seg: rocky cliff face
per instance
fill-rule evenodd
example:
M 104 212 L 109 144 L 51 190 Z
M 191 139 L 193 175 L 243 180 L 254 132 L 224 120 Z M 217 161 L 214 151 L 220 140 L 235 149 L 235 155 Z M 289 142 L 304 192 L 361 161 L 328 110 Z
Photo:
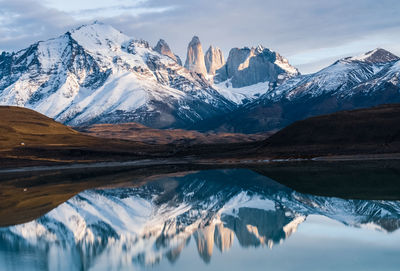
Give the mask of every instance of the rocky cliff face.
M 171 50 L 169 46 L 164 39 L 160 39 L 157 44 L 153 49 L 155 51 L 161 54 L 169 57 L 175 61 L 180 65 L 182 65 L 181 59 L 180 59 L 178 55 L 174 54 Z
M 213 75 L 215 75 L 216 71 L 222 67 L 225 63 L 225 60 L 222 52 L 220 48 L 217 48 L 210 46 L 205 55 L 205 63 L 208 74 Z
M 187 56 L 185 64 L 185 68 L 186 68 L 190 71 L 195 72 L 199 74 L 205 75 L 207 74 L 207 70 L 205 65 L 204 56 L 201 43 L 198 37 L 194 36 L 188 46 L 187 52 Z
M 289 64 L 288 61 L 277 53 L 261 46 L 254 48 L 235 48 L 231 49 L 227 62 L 222 68 L 218 70 L 214 80 L 218 83 L 223 81 L 230 80 L 230 82 L 234 88 L 238 88 L 248 86 L 262 82 L 268 82 L 272 85 L 278 84 L 289 78 L 299 74 L 298 70 Z

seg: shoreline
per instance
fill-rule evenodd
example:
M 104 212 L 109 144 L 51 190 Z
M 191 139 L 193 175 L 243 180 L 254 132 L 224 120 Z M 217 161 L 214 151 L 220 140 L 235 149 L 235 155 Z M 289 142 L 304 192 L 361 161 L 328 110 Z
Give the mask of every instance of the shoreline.
M 255 165 L 289 164 L 301 162 L 324 162 L 369 161 L 396 160 L 400 160 L 400 153 L 395 153 L 391 154 L 374 154 L 366 155 L 362 154 L 354 155 L 346 155 L 324 156 L 309 158 L 291 158 L 257 159 L 253 158 L 243 159 L 230 158 L 220 159 L 197 159 L 192 157 L 174 158 L 165 158 L 145 159 L 125 161 L 94 162 L 82 163 L 70 163 L 54 165 L 15 167 L 0 168 L 0 174 L 5 173 L 37 172 L 44 171 L 61 170 L 84 169 L 130 167 L 170 165 L 214 165 L 236 166 Z

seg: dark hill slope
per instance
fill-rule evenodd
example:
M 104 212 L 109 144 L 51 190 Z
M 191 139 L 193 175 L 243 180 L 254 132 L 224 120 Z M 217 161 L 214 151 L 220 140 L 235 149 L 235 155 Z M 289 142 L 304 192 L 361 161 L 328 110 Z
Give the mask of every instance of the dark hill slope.
M 362 154 L 393 153 L 400 152 L 400 104 L 390 104 L 364 109 L 336 112 L 336 113 L 309 118 L 301 121 L 296 122 L 285 128 L 264 141 L 258 151 L 262 153 L 271 153 L 281 156 L 289 157 L 331 155 Z

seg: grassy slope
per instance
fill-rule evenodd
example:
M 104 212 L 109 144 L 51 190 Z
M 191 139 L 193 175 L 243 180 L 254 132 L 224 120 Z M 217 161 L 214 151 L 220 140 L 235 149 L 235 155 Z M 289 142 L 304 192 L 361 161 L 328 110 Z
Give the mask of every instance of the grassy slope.
M 125 160 L 150 157 L 154 155 L 159 156 L 170 151 L 170 146 L 156 146 L 138 142 L 119 140 L 113 140 L 94 137 L 80 133 L 45 116 L 32 110 L 18 107 L 2 106 L 0 109 L 0 163 L 2 167 L 17 165 L 19 166 L 30 165 L 42 165 L 51 164 L 59 162 L 84 162 Z
M 17 107 L 3 106 L 0 109 L 1 122 L 0 120 L 0 150 L 12 149 L 20 146 L 22 142 L 27 146 L 64 146 L 68 145 L 83 146 L 94 143 L 96 141 L 91 137 L 81 134 L 68 127 L 56 122 L 49 118 L 32 110 Z

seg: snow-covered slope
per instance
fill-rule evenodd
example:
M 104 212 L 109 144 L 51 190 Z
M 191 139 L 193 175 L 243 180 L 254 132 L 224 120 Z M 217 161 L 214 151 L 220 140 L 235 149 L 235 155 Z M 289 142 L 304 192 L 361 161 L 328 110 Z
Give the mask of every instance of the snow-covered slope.
M 376 49 L 360 56 L 344 58 L 313 74 L 307 75 L 299 75 L 288 78 L 281 83 L 260 89 L 258 85 L 248 86 L 252 90 L 245 93 L 250 97 L 254 93 L 258 94 L 255 99 L 254 96 L 236 110 L 217 118 L 196 124 L 199 130 L 221 130 L 233 132 L 253 133 L 279 129 L 285 127 L 295 121 L 318 115 L 327 114 L 342 110 L 348 110 L 369 107 L 387 103 L 400 103 L 400 58 L 383 49 Z M 247 95 L 242 95 L 244 91 L 239 88 L 234 90 L 227 85 L 220 84 L 215 86 L 221 94 L 238 104 Z
M 315 97 L 327 94 L 336 95 L 343 97 L 355 94 L 358 86 L 372 79 L 379 78 L 384 74 L 386 74 L 385 70 L 390 69 L 399 58 L 382 49 L 376 49 L 360 56 L 345 58 L 340 60 L 316 73 L 309 75 L 296 77 L 285 82 L 272 91 L 267 93 L 264 98 L 276 101 L 283 99 L 293 100 L 301 98 L 305 96 L 311 97 Z
M 73 265 L 83 265 L 84 269 L 95 268 L 95 264 L 102 264 L 110 270 L 135 262 L 141 265 L 155 264 L 165 257 L 172 261 L 176 259 L 193 236 L 199 255 L 206 262 L 210 261 L 215 246 L 221 251 L 228 250 L 232 247 L 235 237 L 243 247 L 276 246 L 296 232 L 299 225 L 310 215 L 322 215 L 353 227 L 364 227 L 391 233 L 400 227 L 400 203 L 389 201 L 344 200 L 300 194 L 280 185 L 269 179 L 246 170 L 229 170 L 227 171 L 206 171 L 190 174 L 186 176 L 161 180 L 139 188 L 100 189 L 83 192 L 36 221 L 16 226 L 0 229 L 0 242 L 18 245 L 20 249 L 25 247 L 34 248 L 46 254 L 50 251 L 58 251 L 57 255 L 68 258 Z M 243 177 L 248 181 L 243 183 Z
M 57 38 L 34 44 L 20 52 L 9 54 L 3 53 L 0 57 L 0 104 L 24 106 L 33 109 L 64 123 L 72 125 L 78 125 L 96 122 L 119 122 L 136 121 L 152 127 L 184 127 L 194 122 L 232 109 L 233 104 L 213 89 L 205 79 L 185 69 L 172 59 L 153 50 L 147 42 L 134 40 L 108 25 L 96 22 L 73 30 Z
M 248 103 L 257 99 L 264 94 L 271 88 L 269 82 L 262 82 L 248 86 L 238 88 L 234 88 L 231 83 L 229 78 L 227 81 L 220 83 L 214 84 L 214 88 L 222 95 L 227 99 L 233 102 L 238 105 L 242 105 Z

